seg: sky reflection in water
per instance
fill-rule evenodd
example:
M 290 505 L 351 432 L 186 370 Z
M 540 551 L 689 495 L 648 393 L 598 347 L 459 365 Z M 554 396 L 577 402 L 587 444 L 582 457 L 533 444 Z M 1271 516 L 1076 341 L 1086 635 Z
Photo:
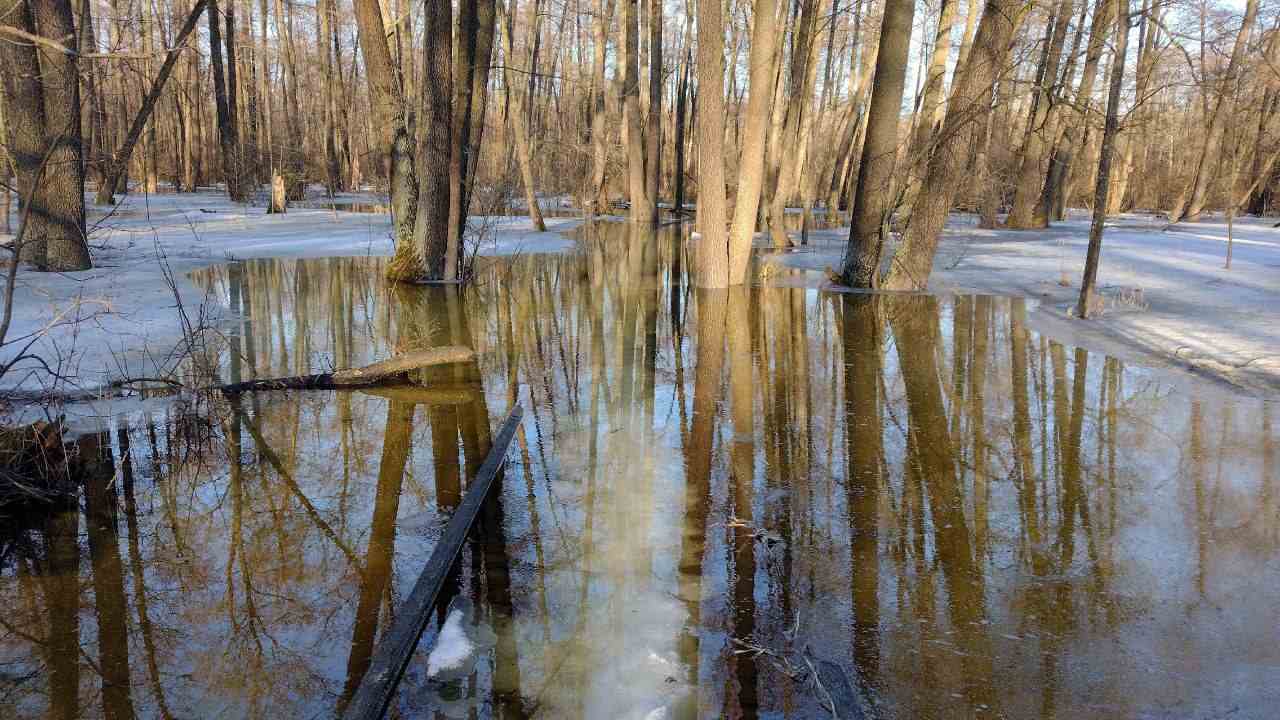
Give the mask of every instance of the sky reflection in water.
M 499 498 L 489 505 L 448 589 L 479 651 L 448 683 L 426 678 L 426 651 L 414 658 L 397 702 L 411 716 L 659 717 L 824 716 L 821 693 L 804 679 L 807 660 L 840 665 L 872 711 L 883 717 L 1147 717 L 1266 716 L 1280 698 L 1280 524 L 1273 406 L 1194 387 L 1029 333 L 1022 301 L 986 297 L 844 296 L 796 286 L 712 293 L 688 288 L 683 246 L 675 232 L 631 239 L 624 223 L 588 229 L 574 254 L 482 261 L 477 283 L 464 293 L 383 284 L 377 259 L 251 261 L 204 271 L 196 279 L 244 317 L 219 362 L 227 380 L 268 377 L 365 364 L 415 346 L 460 342 L 478 349 L 476 364 L 425 371 L 414 389 L 268 394 L 126 417 L 78 442 L 83 495 L 60 512 L 9 524 L 0 546 L 0 717 L 323 717 L 340 709 L 365 671 L 375 639 L 409 591 L 508 406 L 519 401 L 527 412 Z

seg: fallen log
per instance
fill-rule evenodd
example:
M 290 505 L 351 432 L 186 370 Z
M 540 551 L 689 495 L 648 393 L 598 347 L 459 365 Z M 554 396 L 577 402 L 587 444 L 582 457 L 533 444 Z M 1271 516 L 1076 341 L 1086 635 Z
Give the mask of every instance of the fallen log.
M 459 555 L 470 529 L 505 462 L 507 450 L 519 424 L 523 409 L 517 405 L 512 410 L 499 431 L 487 456 L 471 482 L 466 495 L 449 521 L 441 538 L 408 597 L 396 611 L 394 622 L 379 641 L 370 666 L 350 702 L 340 715 L 345 720 L 379 720 L 385 715 L 405 670 L 432 615 L 432 611 L 450 570 Z
M 472 361 L 475 357 L 474 350 L 461 346 L 443 346 L 409 352 L 386 360 L 362 367 L 312 375 L 246 381 L 207 388 L 230 395 L 245 392 L 297 389 L 350 389 L 365 388 L 385 384 L 415 370 L 438 365 Z

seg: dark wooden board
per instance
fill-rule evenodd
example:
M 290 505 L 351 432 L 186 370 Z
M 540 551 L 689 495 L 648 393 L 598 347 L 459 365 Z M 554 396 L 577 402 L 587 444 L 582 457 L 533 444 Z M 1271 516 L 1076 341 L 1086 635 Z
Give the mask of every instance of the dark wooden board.
M 431 617 L 438 595 L 497 476 L 504 465 L 507 450 L 523 416 L 520 406 L 515 406 L 500 429 L 489 452 L 461 503 L 448 523 L 426 566 L 415 583 L 412 592 L 397 611 L 394 624 L 384 634 L 377 645 L 370 666 L 342 717 L 346 720 L 380 720 L 387 711 L 403 674 Z

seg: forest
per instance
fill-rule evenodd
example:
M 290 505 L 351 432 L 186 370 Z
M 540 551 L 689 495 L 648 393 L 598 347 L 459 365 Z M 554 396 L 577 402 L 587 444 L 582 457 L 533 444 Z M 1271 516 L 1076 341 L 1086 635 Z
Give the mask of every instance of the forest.
M 1280 696 L 1280 503 L 1280 3 L 1255 0 L 0 0 L 0 717 L 101 718 L 852 718 L 1269 717 Z

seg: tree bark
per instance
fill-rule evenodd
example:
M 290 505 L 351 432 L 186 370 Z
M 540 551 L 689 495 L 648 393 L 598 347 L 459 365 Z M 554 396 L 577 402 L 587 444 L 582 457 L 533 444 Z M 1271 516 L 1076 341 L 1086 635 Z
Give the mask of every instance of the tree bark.
M 224 75 L 222 34 L 219 19 L 221 17 L 217 0 L 208 0 L 208 18 L 210 57 L 212 69 L 222 170 L 223 177 L 228 194 L 233 202 L 242 202 L 246 200 L 239 175 L 239 168 L 235 121 L 227 79 Z
M 1111 162 L 1119 123 L 1118 118 L 1129 32 L 1129 0 L 1117 0 L 1115 56 L 1112 62 L 1108 101 L 1100 154 L 1088 248 L 1081 290 L 1076 309 L 1076 315 L 1081 318 L 1087 318 L 1094 314 L 1096 302 L 1094 296 L 1106 212 L 1111 171 Z M 1249 1 L 1256 9 L 1256 0 Z
M 1007 70 L 1006 64 L 1014 32 L 1024 18 L 1026 10 L 1017 0 L 988 0 L 977 31 L 968 61 L 957 76 L 937 146 L 930 160 L 917 208 L 913 210 L 911 223 L 896 254 L 883 287 L 896 290 L 919 290 L 927 287 L 939 238 L 959 188 L 963 183 L 961 178 L 970 148 L 976 144 L 990 110 L 994 81 Z
M 512 8 L 500 21 L 503 28 L 503 40 L 506 60 L 503 65 L 504 83 L 512 109 L 509 119 L 516 146 L 517 160 L 525 193 L 525 198 L 531 223 L 538 232 L 546 232 L 546 226 L 535 191 L 528 122 L 529 115 L 516 78 L 510 64 L 515 56 L 512 26 L 516 0 L 511 0 Z
M 0 41 L 0 64 L 5 70 L 0 79 L 6 124 L 5 144 L 15 172 L 16 188 L 22 205 L 32 204 L 32 208 L 41 212 L 27 212 L 27 227 L 20 252 L 20 260 L 42 265 L 46 257 L 47 215 L 43 210 L 43 192 L 37 192 L 36 180 L 46 149 L 44 101 L 39 62 L 34 44 L 15 41 L 7 37 Z M 0 0 L 0 26 L 34 34 L 35 28 L 26 0 Z
M 697 224 L 702 234 L 696 249 L 697 264 L 695 281 L 698 286 L 706 288 L 723 288 L 728 286 L 728 253 L 726 231 L 726 200 L 724 174 L 724 46 L 722 8 L 720 0 L 697 0 L 697 79 L 699 99 L 696 121 L 698 149 L 698 175 Z
M 662 110 L 663 68 L 662 33 L 663 15 L 662 0 L 649 0 L 648 12 L 649 32 L 649 97 L 645 128 L 645 189 L 646 205 L 644 210 L 649 213 L 649 222 L 657 224 L 661 160 L 661 132 Z
M 452 74 L 451 39 L 451 21 L 452 9 L 449 0 L 426 0 L 423 13 L 425 48 L 422 65 L 421 110 L 422 126 L 418 145 L 416 169 L 420 182 L 414 237 L 424 264 L 424 278 L 428 280 L 444 280 L 446 255 L 449 238 L 448 228 L 450 193 L 449 168 L 451 153 L 452 120 L 450 107 Z
M 1209 185 L 1218 162 L 1227 118 L 1230 112 L 1236 79 L 1258 12 L 1258 0 L 1247 0 L 1245 13 L 1240 30 L 1237 36 L 1210 116 L 1204 143 L 1201 147 L 1192 181 L 1174 206 L 1169 220 L 1176 222 L 1184 220 L 1194 221 L 1199 219 L 1205 207 Z
M 915 0 L 887 0 L 881 27 L 880 44 L 869 111 L 867 128 L 853 203 L 850 234 L 841 269 L 843 281 L 853 287 L 868 288 L 877 287 L 880 261 L 893 210 L 893 180 L 898 141 L 898 124 L 904 89 Z
M 44 176 L 37 183 L 39 196 L 33 209 L 43 211 L 45 218 L 35 229 L 44 229 L 44 257 L 35 259 L 36 267 L 51 271 L 72 271 L 88 269 L 92 266 L 86 240 L 82 140 L 78 65 L 77 57 L 42 45 L 37 51 L 43 87 L 45 152 L 49 155 Z M 60 42 L 75 37 L 74 20 L 69 0 L 32 0 L 31 15 L 39 35 Z
M 418 200 L 418 188 L 414 163 L 413 129 L 408 124 L 397 71 L 391 56 L 381 10 L 378 0 L 353 0 L 354 11 L 374 122 L 373 126 L 377 131 L 378 149 L 387 178 L 392 212 L 395 255 L 386 270 L 390 279 L 418 279 L 424 272 L 421 254 L 414 237 Z
M 749 93 L 746 112 L 746 125 L 739 167 L 738 187 L 730 237 L 728 280 L 730 285 L 745 284 L 764 180 L 766 135 L 770 118 L 770 102 L 774 93 L 773 83 L 777 75 L 774 65 L 776 54 L 778 0 L 754 0 L 754 22 L 749 59 Z
M 605 79 L 605 71 L 610 15 L 612 4 L 606 0 L 594 0 L 592 75 L 592 108 L 591 131 L 593 154 L 593 167 L 591 184 L 593 212 L 598 212 L 607 206 L 606 188 L 607 144 L 607 85 Z
M 618 61 L 623 67 L 622 101 L 626 135 L 627 162 L 630 209 L 629 217 L 632 223 L 650 223 L 654 222 L 655 208 L 652 199 L 647 196 L 644 138 L 639 105 L 639 0 L 620 0 L 619 53 Z

